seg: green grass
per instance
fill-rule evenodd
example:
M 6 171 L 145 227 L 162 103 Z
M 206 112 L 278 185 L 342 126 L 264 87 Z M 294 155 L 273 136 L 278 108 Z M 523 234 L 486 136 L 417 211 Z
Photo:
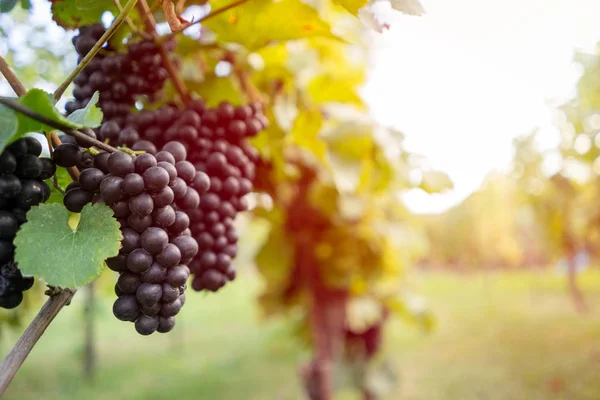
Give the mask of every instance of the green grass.
M 549 274 L 520 273 L 464 276 L 436 274 L 414 274 L 410 289 L 425 295 L 438 319 L 436 330 L 428 336 L 396 320 L 390 324 L 386 342 L 387 354 L 400 375 L 398 388 L 385 399 L 437 400 L 502 399 L 558 399 L 573 400 L 600 399 L 600 274 L 591 272 L 584 276 L 583 285 L 592 310 L 585 317 L 576 314 L 564 291 L 564 280 Z M 18 400 L 39 399 L 158 399 L 302 399 L 296 372 L 299 364 L 310 356 L 288 335 L 289 327 L 284 321 L 263 321 L 252 303 L 259 286 L 255 279 L 244 277 L 218 295 L 190 295 L 183 311 L 178 317 L 178 328 L 170 334 L 141 337 L 135 333 L 132 326 L 115 320 L 110 312 L 110 299 L 101 301 L 97 318 L 97 333 L 99 353 L 98 370 L 94 383 L 86 383 L 81 374 L 83 339 L 81 296 L 58 316 L 29 357 L 11 385 L 5 398 Z M 4 356 L 20 331 L 4 337 L 1 349 Z M 337 397 L 341 399 L 359 399 L 354 394 L 346 392 Z

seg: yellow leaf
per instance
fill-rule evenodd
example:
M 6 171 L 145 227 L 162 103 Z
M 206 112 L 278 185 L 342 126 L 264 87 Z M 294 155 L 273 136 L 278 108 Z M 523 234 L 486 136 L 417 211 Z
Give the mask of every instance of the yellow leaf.
M 286 284 L 290 271 L 293 266 L 294 251 L 288 239 L 282 226 L 273 226 L 268 238 L 256 256 L 255 261 L 257 266 L 263 277 L 267 282 L 268 287 L 274 285 L 282 289 Z
M 437 193 L 445 191 L 453 188 L 453 184 L 451 180 L 447 174 L 440 171 L 431 170 L 423 172 L 422 180 L 419 187 L 428 193 Z
M 221 101 L 228 101 L 235 105 L 238 105 L 244 103 L 243 93 L 239 85 L 238 81 L 231 76 L 221 77 L 211 74 L 206 77 L 203 82 L 187 81 L 185 83 L 187 88 L 191 90 L 192 92 L 201 96 L 206 102 L 209 107 L 217 106 Z
M 218 15 L 206 21 L 205 25 L 216 34 L 217 40 L 221 42 L 238 43 L 251 50 L 257 49 L 272 43 L 309 37 L 320 36 L 338 39 L 331 31 L 330 26 L 327 22 L 321 19 L 316 9 L 298 0 L 252 0 Z M 217 9 L 230 3 L 232 0 L 216 0 L 210 2 L 212 8 Z
M 354 105 L 363 106 L 362 98 L 357 94 L 357 89 L 365 80 L 364 70 L 351 70 L 349 66 L 340 65 L 335 71 L 329 71 L 323 74 L 317 76 L 310 81 L 307 88 L 309 95 L 314 102 L 319 103 L 334 102 L 356 104 Z
M 294 122 L 291 132 L 291 138 L 292 142 L 299 147 L 307 149 L 320 160 L 325 161 L 327 149 L 326 143 L 318 137 L 320 131 L 323 125 L 323 118 L 320 112 L 316 110 L 303 110 L 298 115 Z
M 364 6 L 368 3 L 368 0 L 334 0 L 334 3 L 340 5 L 356 16 L 358 16 L 358 10 Z

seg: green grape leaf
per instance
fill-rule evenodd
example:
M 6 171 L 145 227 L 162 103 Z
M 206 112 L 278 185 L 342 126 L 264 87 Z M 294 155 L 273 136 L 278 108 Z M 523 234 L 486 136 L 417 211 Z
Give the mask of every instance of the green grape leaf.
M 0 153 L 7 145 L 14 140 L 17 133 L 18 127 L 18 121 L 16 113 L 11 109 L 0 104 Z
M 39 114 L 44 116 L 56 122 L 59 122 L 72 128 L 83 128 L 84 125 L 71 121 L 62 115 L 55 107 L 52 95 L 40 89 L 32 89 L 19 98 L 19 102 L 23 105 Z M 17 112 L 17 117 L 19 121 L 17 136 L 21 136 L 26 133 L 33 132 L 51 131 L 56 129 L 43 123 Z
M 239 43 L 248 49 L 254 50 L 272 43 L 309 37 L 326 37 L 341 40 L 331 32 L 330 25 L 320 17 L 316 9 L 298 0 L 282 0 L 278 1 L 266 0 L 252 0 L 220 14 L 206 21 L 205 25 L 215 33 L 219 42 Z M 217 9 L 230 3 L 230 0 L 215 0 L 210 3 L 212 8 Z
M 14 241 L 16 248 L 15 259 L 24 274 L 39 276 L 51 285 L 69 288 L 78 288 L 92 281 L 101 273 L 105 260 L 118 254 L 122 237 L 118 222 L 114 219 L 112 210 L 104 204 L 87 205 L 83 208 L 78 225 L 74 230 L 69 225 L 69 214 L 65 207 L 59 204 L 43 204 L 33 207 L 27 214 L 27 221 L 21 228 Z
M 0 0 L 0 13 L 6 13 L 11 11 L 15 7 L 18 2 L 18 0 Z
M 106 11 L 112 12 L 114 16 L 119 12 L 113 0 L 51 0 L 52 4 L 52 13 L 53 19 L 57 24 L 66 29 L 73 29 L 85 25 L 89 25 L 95 23 L 100 22 L 102 14 Z
M 102 121 L 103 115 L 102 111 L 96 105 L 99 99 L 99 93 L 97 90 L 93 95 L 88 103 L 85 108 L 81 109 L 75 111 L 66 118 L 74 124 L 82 125 L 87 127 L 94 128 L 100 126 Z

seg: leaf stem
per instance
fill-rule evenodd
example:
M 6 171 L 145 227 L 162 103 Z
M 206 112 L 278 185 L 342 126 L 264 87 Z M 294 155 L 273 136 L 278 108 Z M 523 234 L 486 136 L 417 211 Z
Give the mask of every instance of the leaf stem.
M 39 311 L 37 315 L 18 340 L 0 366 L 0 396 L 2 396 L 15 375 L 27 357 L 46 329 L 63 307 L 70 302 L 76 292 L 67 289 L 49 298 Z
M 19 97 L 23 95 L 27 92 L 25 88 L 18 78 L 12 70 L 4 58 L 0 54 L 0 72 L 7 80 L 10 85 L 14 91 Z
M 134 7 L 138 0 L 129 0 L 123 9 L 108 29 L 96 43 L 93 47 L 62 84 L 58 87 L 54 93 L 54 100 L 57 101 L 60 99 L 64 92 L 70 84 L 95 56 L 109 39 L 125 20 L 129 13 Z
M 159 51 L 164 68 L 166 69 L 173 84 L 181 99 L 184 103 L 188 103 L 190 100 L 190 96 L 188 91 L 178 73 L 162 41 L 158 37 L 156 30 L 156 22 L 146 0 L 139 0 L 138 4 L 138 8 L 146 27 L 146 31 L 151 35 L 153 40 Z
M 237 0 L 227 5 L 217 9 L 195 21 L 188 26 L 184 30 L 177 32 L 172 32 L 171 34 L 164 36 L 164 40 L 167 40 L 175 36 L 177 33 L 182 32 L 186 29 L 192 26 L 202 23 L 211 18 L 227 11 L 242 4 L 250 0 Z
M 32 110 L 13 100 L 5 98 L 0 98 L 0 104 L 4 105 L 14 110 L 53 128 L 60 130 L 67 134 L 79 139 L 98 148 L 111 153 L 118 151 L 117 149 L 105 143 L 90 137 L 60 122 L 51 119 Z

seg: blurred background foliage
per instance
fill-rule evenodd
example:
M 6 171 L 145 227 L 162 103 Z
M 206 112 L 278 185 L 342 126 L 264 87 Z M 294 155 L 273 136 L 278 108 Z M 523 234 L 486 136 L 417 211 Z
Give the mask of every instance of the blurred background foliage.
M 405 148 L 405 133 L 376 123 L 359 93 L 370 61 L 370 40 L 365 27 L 345 10 L 356 12 L 359 8 L 325 1 L 251 1 L 211 19 L 177 40 L 176 54 L 186 86 L 213 106 L 226 99 L 235 104 L 258 99 L 266 103 L 271 126 L 254 141 L 263 158 L 252 212 L 237 222 L 243 227 L 237 264 L 245 267 L 237 281 L 218 295 L 192 296 L 174 334 L 169 337 L 139 340 L 116 322 L 109 311 L 115 278 L 108 270 L 96 284 L 100 299 L 95 308 L 100 365 L 94 382 L 82 382 L 78 359 L 83 355 L 82 299 L 77 298 L 48 331 L 9 390 L 7 398 L 97 398 L 158 399 L 167 397 L 237 399 L 242 392 L 248 398 L 299 399 L 306 388 L 296 381 L 297 363 L 309 361 L 315 319 L 310 315 L 321 289 L 332 299 L 341 294 L 345 303 L 330 307 L 344 325 L 348 348 L 335 362 L 339 399 L 354 399 L 353 387 L 391 399 L 548 398 L 590 399 L 600 397 L 597 338 L 600 320 L 593 310 L 600 300 L 600 280 L 595 266 L 600 256 L 600 135 L 600 54 L 578 54 L 573 58 L 584 68 L 574 99 L 556 109 L 556 126 L 561 132 L 560 147 L 540 151 L 536 130 L 515 140 L 510 171 L 490 171 L 480 188 L 459 204 L 440 214 L 415 215 L 401 202 L 401 193 L 416 188 L 432 194 L 452 188 L 451 177 L 430 168 L 426 160 Z M 34 0 L 32 14 L 18 8 L 0 16 L 0 51 L 26 86 L 54 90 L 77 63 L 70 40 L 73 33 L 49 22 L 48 3 Z M 43 286 L 38 282 L 19 310 L 0 313 L 4 355 L 42 301 Z M 351 338 L 379 335 L 383 325 L 386 336 L 376 357 L 354 357 Z M 184 16 L 206 14 L 210 7 L 202 2 L 191 2 Z M 583 320 L 575 314 L 565 294 L 569 294 L 579 312 L 593 311 Z M 0 95 L 11 94 L 5 81 L 0 81 Z M 566 353 L 555 351 L 558 343 L 569 343 Z M 167 88 L 166 102 L 175 96 L 174 88 Z M 279 16 L 288 13 L 298 16 L 294 21 Z M 113 2 L 98 2 L 100 12 Z M 317 273 L 319 284 L 316 292 L 312 273 Z M 228 2 L 210 1 L 213 9 Z M 131 34 L 123 27 L 120 38 Z M 307 272 L 304 263 L 317 267 Z

